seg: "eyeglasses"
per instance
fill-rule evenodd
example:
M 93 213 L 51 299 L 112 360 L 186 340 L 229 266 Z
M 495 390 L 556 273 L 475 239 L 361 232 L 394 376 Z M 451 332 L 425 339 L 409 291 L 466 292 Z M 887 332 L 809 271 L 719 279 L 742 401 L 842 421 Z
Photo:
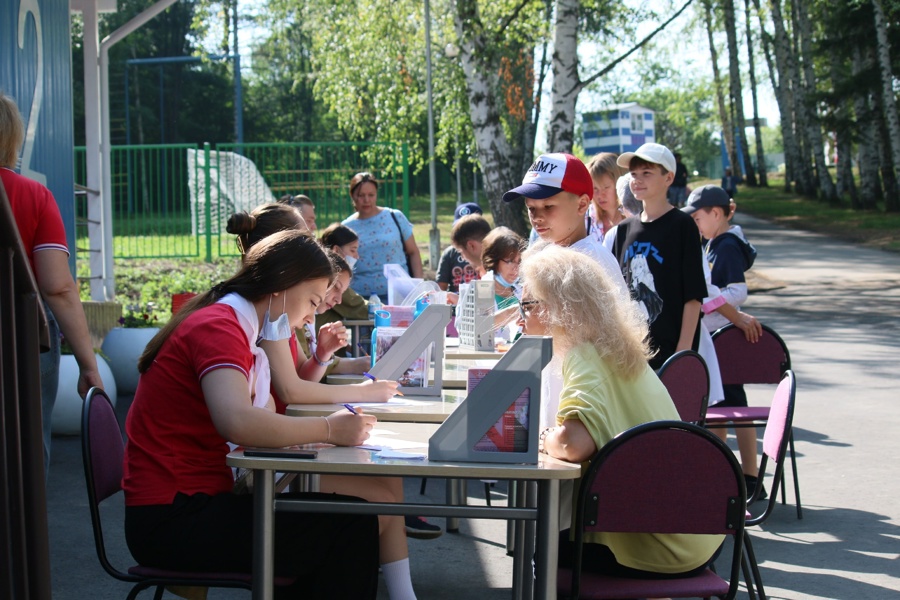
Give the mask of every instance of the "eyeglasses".
M 526 311 L 526 307 L 530 307 L 541 303 L 539 300 L 524 300 L 519 302 L 518 307 L 519 311 L 519 315 L 523 321 L 531 316 L 532 309 Z
M 506 259 L 501 259 L 501 263 L 502 262 L 508 265 L 520 266 L 521 264 L 521 259 L 516 260 Z

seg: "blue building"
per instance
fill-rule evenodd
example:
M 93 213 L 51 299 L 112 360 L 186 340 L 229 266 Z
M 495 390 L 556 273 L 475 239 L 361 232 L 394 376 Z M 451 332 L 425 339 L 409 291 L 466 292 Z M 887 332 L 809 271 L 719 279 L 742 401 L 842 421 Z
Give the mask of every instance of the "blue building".
M 602 152 L 612 152 L 618 154 L 635 150 L 644 143 L 655 141 L 654 111 L 634 103 L 627 103 L 610 106 L 607 110 L 583 114 L 583 144 L 585 155 L 589 156 Z

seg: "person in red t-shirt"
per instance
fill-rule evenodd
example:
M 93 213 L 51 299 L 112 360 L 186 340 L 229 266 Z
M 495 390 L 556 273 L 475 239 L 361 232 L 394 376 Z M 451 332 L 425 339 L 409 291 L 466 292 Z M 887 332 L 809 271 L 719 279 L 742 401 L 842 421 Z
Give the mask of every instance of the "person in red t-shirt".
M 141 376 L 126 423 L 127 438 L 123 483 L 126 503 L 125 526 L 126 540 L 133 557 L 142 565 L 173 570 L 249 572 L 252 568 L 253 496 L 232 494 L 233 475 L 225 460 L 229 442 L 247 446 L 279 447 L 317 442 L 351 446 L 365 442 L 376 418 L 343 410 L 325 417 L 305 418 L 283 416 L 265 408 L 271 403 L 269 362 L 255 341 L 312 321 L 334 278 L 334 268 L 322 248 L 305 232 L 294 230 L 275 233 L 252 247 L 237 274 L 188 302 L 150 342 L 137 364 Z M 279 591 L 293 598 L 376 598 L 378 572 L 378 522 L 375 516 L 275 513 L 275 575 L 296 577 L 295 584 Z M 346 500 L 353 497 L 325 494 L 299 495 Z M 353 565 L 354 577 L 346 577 L 347 564 Z
M 57 393 L 60 355 L 60 332 L 64 335 L 72 350 L 79 367 L 78 392 L 83 397 L 91 387 L 103 387 L 77 285 L 69 268 L 68 259 L 69 253 L 64 226 L 57 204 L 50 191 L 39 183 L 13 172 L 18 160 L 18 153 L 24 139 L 24 127 L 17 107 L 11 98 L 0 92 L 0 179 L 8 197 L 20 236 L 29 259 L 47 313 L 50 337 L 50 350 L 41 354 L 41 395 L 45 478 L 48 474 L 51 437 L 51 417 Z
M 339 394 L 334 387 L 317 383 L 325 373 L 326 367 L 317 355 L 331 357 L 335 350 L 347 344 L 346 329 L 338 321 L 334 327 L 321 328 L 318 344 L 313 340 L 311 352 L 315 359 L 300 353 L 296 335 L 292 329 L 259 342 L 270 363 L 272 376 L 271 384 L 277 412 L 285 413 L 285 403 L 330 403 L 386 401 L 394 395 L 399 384 L 395 381 L 368 381 L 362 384 L 341 386 Z M 412 519 L 423 528 L 431 528 L 427 533 L 432 537 L 442 534 L 441 528 L 414 517 L 379 515 L 379 556 L 385 583 L 392 600 L 415 598 L 410 572 L 407 519 Z M 239 212 L 232 215 L 227 222 L 227 232 L 238 235 L 238 245 L 244 255 L 274 231 L 300 229 L 296 212 L 282 204 L 265 204 L 257 207 L 251 213 Z M 394 503 L 403 501 L 403 479 L 395 477 L 365 477 L 322 475 L 320 485 L 320 491 L 359 496 L 370 502 Z M 341 300 L 343 291 L 350 283 L 350 267 L 342 257 L 333 251 L 325 250 L 337 274 L 318 310 L 330 308 Z M 300 327 L 301 336 L 312 327 Z

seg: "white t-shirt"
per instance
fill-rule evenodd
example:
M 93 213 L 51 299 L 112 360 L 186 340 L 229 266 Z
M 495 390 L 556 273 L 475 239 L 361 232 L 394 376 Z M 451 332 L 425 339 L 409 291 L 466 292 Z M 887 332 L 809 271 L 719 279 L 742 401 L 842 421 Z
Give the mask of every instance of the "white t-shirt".
M 540 422 L 540 428 L 556 426 L 556 416 L 558 409 L 560 393 L 562 389 L 562 363 L 555 356 L 542 371 L 542 396 Z M 600 241 L 589 235 L 568 247 L 592 258 L 604 269 L 620 290 L 623 298 L 630 300 L 630 295 L 617 261 L 611 252 Z

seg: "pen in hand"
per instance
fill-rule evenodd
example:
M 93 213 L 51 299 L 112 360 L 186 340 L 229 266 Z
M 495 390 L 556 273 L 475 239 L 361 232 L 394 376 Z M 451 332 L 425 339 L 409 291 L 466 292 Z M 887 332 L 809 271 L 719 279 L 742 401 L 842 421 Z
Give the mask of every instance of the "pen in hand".
M 353 406 L 347 403 L 344 403 L 343 406 L 350 412 L 355 415 L 359 414 L 356 411 Z
M 378 380 L 375 376 L 368 372 L 364 372 L 362 375 L 367 378 L 374 382 L 377 382 Z M 404 396 L 404 394 L 398 390 L 393 393 L 397 396 Z
M 358 348 L 366 358 L 370 356 L 361 342 L 357 342 L 357 346 Z

